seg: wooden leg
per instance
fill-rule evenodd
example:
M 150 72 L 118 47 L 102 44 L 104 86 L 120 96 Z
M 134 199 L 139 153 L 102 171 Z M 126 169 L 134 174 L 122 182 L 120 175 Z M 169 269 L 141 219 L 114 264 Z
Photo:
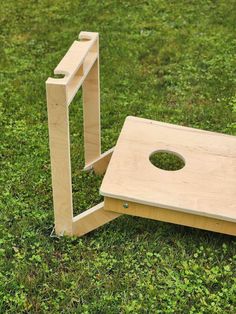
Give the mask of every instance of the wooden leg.
M 84 139 L 85 161 L 85 166 L 92 162 L 96 159 L 100 157 L 101 153 L 100 123 L 100 101 L 99 78 L 99 61 L 97 60 L 88 74 L 83 84 L 83 103 L 84 125 Z
M 72 235 L 72 219 L 73 215 L 72 194 L 71 173 L 70 150 L 69 123 L 68 106 L 65 104 L 66 100 L 66 96 L 65 89 L 60 85 L 47 85 L 47 100 L 49 132 L 50 153 L 51 159 L 52 182 L 54 206 L 55 224 L 55 230 L 58 235 L 63 234 Z
M 113 212 L 105 211 L 104 208 L 104 204 L 103 202 L 95 206 L 73 218 L 73 235 L 81 236 L 105 224 L 113 220 L 122 215 L 123 214 Z

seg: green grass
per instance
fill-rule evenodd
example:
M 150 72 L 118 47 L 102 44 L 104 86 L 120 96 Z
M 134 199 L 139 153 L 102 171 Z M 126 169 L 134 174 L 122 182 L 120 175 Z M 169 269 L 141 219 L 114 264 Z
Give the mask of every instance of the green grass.
M 102 145 L 104 151 L 114 145 L 126 116 L 131 115 L 236 135 L 236 41 L 235 36 L 236 4 L 235 0 L 209 1 L 160 1 L 111 1 L 61 1 L 57 0 L 27 1 L 2 1 L 0 9 L 1 42 L 0 49 L 0 118 L 1 124 L 0 141 L 1 145 L 0 256 L 0 313 L 181 313 L 234 314 L 236 310 L 236 240 L 232 237 L 139 218 L 123 217 L 81 238 L 62 238 L 50 237 L 53 227 L 52 197 L 45 92 L 45 81 L 81 30 L 100 32 L 102 125 Z M 102 178 L 80 172 L 83 165 L 82 112 L 80 95 L 78 95 L 71 106 L 70 116 L 71 124 L 74 206 L 77 213 L 101 201 L 98 190 Z

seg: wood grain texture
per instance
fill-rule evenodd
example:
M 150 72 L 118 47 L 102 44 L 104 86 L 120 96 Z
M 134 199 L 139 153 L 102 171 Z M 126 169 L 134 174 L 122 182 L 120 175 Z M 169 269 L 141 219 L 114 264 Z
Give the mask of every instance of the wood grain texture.
M 68 107 L 66 105 L 66 93 L 64 88 L 55 84 L 51 85 L 47 85 L 47 98 L 48 120 L 49 133 L 50 155 L 51 162 L 52 182 L 54 207 L 55 227 L 56 234 L 63 234 L 72 235 L 72 223 L 73 211 L 72 196 L 71 173 L 70 148 L 69 125 Z
M 62 234 L 73 235 L 73 215 L 72 192 L 71 171 L 70 148 L 69 117 L 68 107 L 79 88 L 83 83 L 84 132 L 85 154 L 85 160 L 87 164 L 100 157 L 100 101 L 99 78 L 99 51 L 98 33 L 81 32 L 79 37 L 81 41 L 75 41 L 54 71 L 55 74 L 63 74 L 64 78 L 48 78 L 46 82 L 48 119 L 52 178 L 53 196 L 56 234 Z
M 117 218 L 123 214 L 106 211 L 104 209 L 104 204 L 103 202 L 86 211 L 73 218 L 73 235 L 81 236 L 111 221 Z
M 190 213 L 218 219 L 236 222 L 236 137 L 227 135 L 178 126 L 140 118 L 128 117 L 123 127 L 100 190 L 101 194 L 108 197 L 132 201 L 138 203 Z M 172 151 L 182 156 L 185 161 L 185 165 L 180 171 L 168 171 L 156 168 L 149 160 L 150 155 L 157 150 L 164 151 Z
M 66 89 L 66 104 L 69 105 L 73 99 L 75 95 L 85 80 L 90 71 L 94 64 L 99 58 L 99 38 L 98 33 L 86 32 L 81 32 L 79 36 L 80 41 L 75 41 L 68 50 L 67 52 L 60 62 L 54 70 L 54 75 L 61 75 L 65 77 L 59 78 L 55 78 L 49 77 L 46 83 L 51 85 L 55 84 L 64 86 Z
M 154 206 L 150 206 L 111 198 L 105 196 L 104 203 L 104 210 L 125 214 L 166 222 L 207 230 L 221 233 L 236 236 L 236 223 L 203 216 L 186 213 L 163 208 L 158 208 Z M 128 205 L 128 208 L 124 208 L 123 204 Z
M 92 170 L 93 169 L 95 173 L 100 175 L 104 173 L 105 173 L 106 170 L 108 166 L 112 155 L 114 150 L 114 148 L 111 148 L 111 149 L 107 151 L 100 155 L 100 157 L 96 159 L 91 163 L 86 165 L 83 170 L 86 171 Z
M 97 59 L 87 76 L 83 84 L 83 111 L 84 119 L 83 117 L 84 125 L 84 146 L 85 162 L 85 166 L 93 161 L 98 158 L 101 154 L 100 116 L 100 101 L 99 78 L 99 62 Z

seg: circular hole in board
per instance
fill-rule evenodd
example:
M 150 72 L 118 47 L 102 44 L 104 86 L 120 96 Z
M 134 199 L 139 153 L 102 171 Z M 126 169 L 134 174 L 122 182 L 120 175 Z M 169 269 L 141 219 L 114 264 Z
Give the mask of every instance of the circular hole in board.
M 149 158 L 150 162 L 156 167 L 163 170 L 172 171 L 176 171 L 181 169 L 185 166 L 185 162 L 183 157 L 177 153 L 175 152 L 164 150 L 159 150 L 161 151 L 157 151 L 151 154 Z

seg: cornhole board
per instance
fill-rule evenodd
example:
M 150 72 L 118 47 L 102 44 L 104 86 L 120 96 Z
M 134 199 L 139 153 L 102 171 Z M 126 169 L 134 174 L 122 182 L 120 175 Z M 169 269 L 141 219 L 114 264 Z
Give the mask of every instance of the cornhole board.
M 99 58 L 99 44 L 98 33 L 81 32 L 79 36 L 80 41 L 75 41 L 53 72 L 65 76 L 61 78 L 48 78 L 46 83 L 51 164 L 55 222 L 55 230 L 58 235 L 83 235 L 124 214 L 148 218 L 212 231 L 236 236 L 236 137 L 228 135 L 200 130 L 136 117 L 127 117 L 115 147 L 102 154 L 101 149 L 100 122 Z M 73 215 L 70 152 L 69 118 L 68 109 L 70 104 L 81 85 L 83 90 L 84 137 L 85 171 L 93 170 L 99 174 L 105 173 L 100 191 L 105 201 L 76 216 Z M 184 167 L 176 171 L 169 171 L 157 168 L 150 161 L 150 157 L 154 152 L 171 152 L 184 160 Z

